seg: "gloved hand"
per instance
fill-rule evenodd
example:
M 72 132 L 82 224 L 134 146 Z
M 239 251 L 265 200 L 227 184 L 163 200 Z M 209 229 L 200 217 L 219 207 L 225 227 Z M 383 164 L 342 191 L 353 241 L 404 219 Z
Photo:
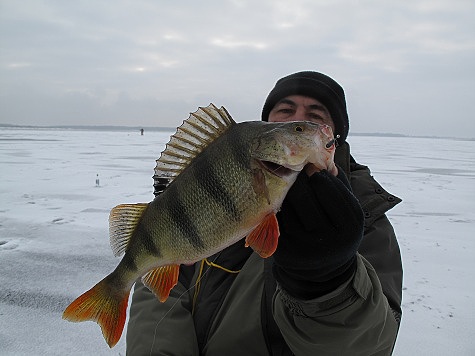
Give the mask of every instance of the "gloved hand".
M 307 300 L 321 296 L 334 290 L 351 277 L 356 269 L 356 253 L 363 236 L 364 222 L 364 215 L 358 201 L 351 191 L 350 185 L 342 169 L 338 169 L 339 173 L 336 177 L 325 170 L 315 173 L 309 177 L 305 172 L 301 173 L 285 198 L 281 210 L 277 215 L 280 229 L 280 234 L 278 246 L 274 256 L 273 272 L 276 279 L 284 290 L 292 296 Z

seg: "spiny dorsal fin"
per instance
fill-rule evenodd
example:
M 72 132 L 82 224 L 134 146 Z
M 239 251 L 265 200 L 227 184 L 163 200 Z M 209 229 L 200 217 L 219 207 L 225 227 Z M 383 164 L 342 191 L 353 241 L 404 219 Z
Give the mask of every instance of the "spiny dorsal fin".
M 109 232 L 111 249 L 116 257 L 122 255 L 126 250 L 133 232 L 135 229 L 144 211 L 147 207 L 149 203 L 140 203 L 138 204 L 122 204 L 115 207 L 111 210 L 109 218 Z
M 175 179 L 190 163 L 193 159 L 218 137 L 222 135 L 229 127 L 235 124 L 235 122 L 224 107 L 218 108 L 212 103 L 207 107 L 199 107 L 197 111 L 191 114 L 183 123 L 171 137 L 160 157 L 156 162 L 155 172 L 155 176 L 164 177 L 169 178 L 169 183 Z

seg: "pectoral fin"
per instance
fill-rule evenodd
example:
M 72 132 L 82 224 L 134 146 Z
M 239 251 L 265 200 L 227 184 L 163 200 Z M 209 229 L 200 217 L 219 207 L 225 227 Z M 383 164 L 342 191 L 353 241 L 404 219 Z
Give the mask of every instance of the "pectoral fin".
M 169 295 L 172 288 L 176 285 L 178 281 L 179 269 L 179 265 L 167 265 L 156 268 L 150 271 L 142 277 L 142 281 L 157 297 L 161 302 L 165 302 Z
M 268 188 L 266 183 L 266 179 L 262 169 L 258 168 L 256 168 L 252 170 L 253 176 L 252 186 L 254 191 L 258 196 L 262 196 L 266 198 L 266 199 L 269 205 L 270 203 L 270 197 Z
M 266 258 L 272 255 L 275 251 L 277 247 L 279 234 L 280 236 L 278 222 L 275 214 L 273 213 L 266 216 L 264 220 L 247 236 L 245 246 L 248 247 L 249 246 L 262 257 Z

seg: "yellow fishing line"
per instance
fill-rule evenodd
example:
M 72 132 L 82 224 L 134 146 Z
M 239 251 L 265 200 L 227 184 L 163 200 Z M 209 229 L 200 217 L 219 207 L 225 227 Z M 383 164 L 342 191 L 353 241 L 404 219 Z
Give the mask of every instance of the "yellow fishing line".
M 203 273 L 205 262 L 208 266 L 218 268 L 228 273 L 237 274 L 242 270 L 231 270 L 221 266 L 205 258 L 201 261 L 200 266 L 199 274 L 195 283 L 195 284 L 182 293 L 171 307 L 160 320 L 158 320 L 155 326 L 154 334 L 153 339 L 150 350 L 150 356 L 152 355 L 158 327 L 161 322 L 176 305 L 183 296 L 193 288 L 195 288 L 193 299 L 192 310 L 192 315 L 194 314 L 195 306 L 199 292 L 200 288 L 201 281 L 205 274 L 208 273 L 209 269 Z M 214 258 L 217 260 L 220 254 L 220 253 Z
M 200 288 L 203 270 L 204 269 L 204 265 L 207 264 L 208 266 L 217 268 L 222 270 L 228 273 L 235 274 L 239 273 L 242 270 L 231 270 L 217 264 L 211 261 L 210 261 L 206 258 L 205 258 L 201 261 L 199 273 L 197 279 L 197 281 L 195 285 L 195 289 L 193 298 L 192 309 L 192 314 L 194 314 L 195 307 Z
M 213 262 L 207 260 L 209 259 L 205 258 L 203 261 L 210 266 L 218 268 L 224 271 L 229 273 L 236 274 L 240 272 L 242 270 L 231 270 L 217 264 Z

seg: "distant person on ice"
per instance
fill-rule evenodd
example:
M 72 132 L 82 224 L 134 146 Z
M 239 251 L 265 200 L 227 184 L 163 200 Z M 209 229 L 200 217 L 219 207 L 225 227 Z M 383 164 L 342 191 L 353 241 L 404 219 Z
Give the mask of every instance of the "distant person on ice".
M 339 137 L 335 157 L 337 172 L 319 171 L 312 165 L 306 166 L 289 192 L 277 216 L 280 228 L 278 248 L 272 257 L 263 260 L 241 241 L 221 252 L 191 266 L 181 266 L 178 284 L 165 303 L 160 303 L 152 293 L 138 281 L 133 295 L 127 332 L 127 355 L 203 355 L 207 356 L 262 355 L 391 355 L 396 339 L 401 317 L 402 273 L 401 256 L 394 231 L 385 213 L 401 201 L 383 188 L 372 178 L 368 167 L 358 164 L 350 154 L 350 147 L 346 141 L 349 125 L 344 92 L 341 86 L 328 76 L 317 72 L 299 72 L 280 79 L 267 97 L 262 112 L 262 120 L 271 122 L 310 121 L 329 125 Z M 156 194 L 160 194 L 160 184 L 156 184 Z

